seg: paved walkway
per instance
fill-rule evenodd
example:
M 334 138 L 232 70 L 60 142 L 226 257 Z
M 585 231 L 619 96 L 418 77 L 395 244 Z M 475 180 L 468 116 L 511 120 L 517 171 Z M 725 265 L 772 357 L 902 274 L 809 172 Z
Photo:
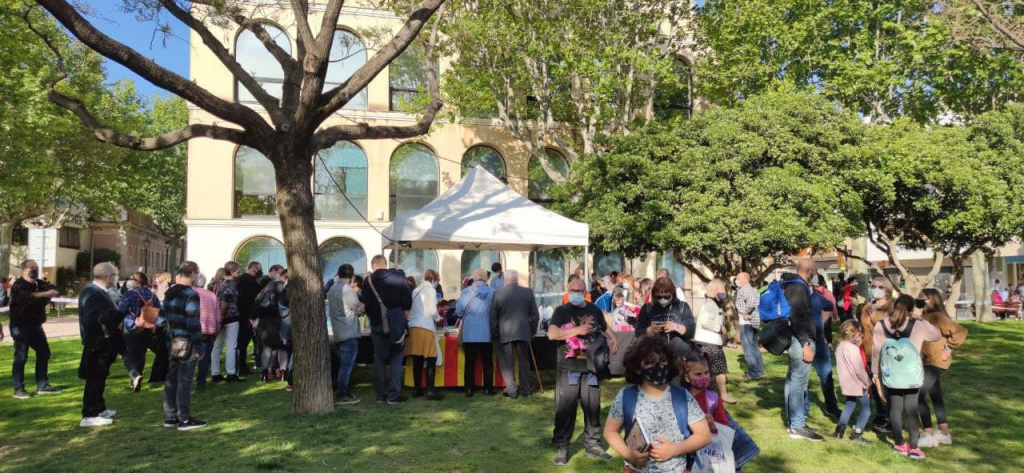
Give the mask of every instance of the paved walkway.
M 72 337 L 77 338 L 80 336 L 78 316 L 69 316 L 71 317 L 49 318 L 43 327 L 48 339 L 68 338 Z M 8 325 L 4 323 L 3 332 L 5 336 L 3 343 L 8 344 L 13 343 Z

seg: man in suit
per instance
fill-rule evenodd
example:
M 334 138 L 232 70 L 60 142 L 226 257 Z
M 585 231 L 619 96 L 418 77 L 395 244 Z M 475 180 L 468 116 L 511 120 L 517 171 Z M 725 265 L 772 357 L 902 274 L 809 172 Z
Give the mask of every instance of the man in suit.
M 83 349 L 79 369 L 79 377 L 85 380 L 81 427 L 90 427 L 110 425 L 116 412 L 106 408 L 103 396 L 110 367 L 120 350 L 121 336 L 120 323 L 122 318 L 108 292 L 116 283 L 118 275 L 117 267 L 109 263 L 99 263 L 93 269 L 93 282 L 81 291 L 79 299 L 79 313 L 80 333 Z
M 536 331 L 539 320 L 539 312 L 533 290 L 518 285 L 518 271 L 509 270 L 504 273 L 505 286 L 494 294 L 490 310 L 491 334 L 499 344 L 498 351 L 500 369 L 506 385 L 505 395 L 514 399 L 520 395 L 527 396 L 532 392 L 530 355 L 529 357 L 530 343 Z M 519 364 L 519 385 L 516 384 L 514 365 L 516 359 Z

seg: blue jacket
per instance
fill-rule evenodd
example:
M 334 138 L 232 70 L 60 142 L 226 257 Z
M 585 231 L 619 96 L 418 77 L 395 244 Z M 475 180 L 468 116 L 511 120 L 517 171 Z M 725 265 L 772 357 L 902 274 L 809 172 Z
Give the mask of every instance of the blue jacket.
M 195 343 L 199 342 L 201 338 L 200 309 L 200 297 L 191 287 L 176 284 L 167 290 L 164 301 L 162 312 L 166 319 L 168 338 L 189 337 Z
M 488 343 L 492 342 L 490 327 L 490 309 L 494 290 L 483 281 L 476 281 L 470 286 L 464 289 L 456 305 L 456 316 L 463 319 L 462 332 L 463 342 L 474 343 Z
M 147 287 L 140 287 L 125 292 L 119 302 L 118 310 L 124 314 L 124 331 L 129 332 L 135 330 L 135 318 L 139 316 L 145 301 L 152 301 L 152 306 L 158 309 L 162 308 L 160 301 Z M 165 323 L 162 311 L 161 314 L 157 319 L 155 323 L 157 327 L 161 327 Z

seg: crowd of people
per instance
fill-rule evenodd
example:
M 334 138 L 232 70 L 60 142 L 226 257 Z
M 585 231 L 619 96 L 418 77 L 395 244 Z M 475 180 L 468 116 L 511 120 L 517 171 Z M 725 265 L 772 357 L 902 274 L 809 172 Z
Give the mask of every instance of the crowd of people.
M 818 375 L 826 415 L 837 419 L 833 437 L 863 444 L 869 421 L 875 431 L 892 435 L 895 452 L 913 459 L 925 458 L 921 448 L 952 444 L 941 379 L 968 333 L 946 313 L 943 294 L 930 288 L 915 297 L 900 292 L 886 277 L 872 280 L 867 300 L 860 307 L 854 283 L 841 276 L 828 287 L 812 259 L 803 259 L 777 282 L 756 289 L 749 275 L 741 272 L 730 285 L 715 278 L 704 285 L 704 296 L 692 307 L 664 269 L 652 280 L 613 273 L 596 280 L 591 291 L 579 272 L 570 276 L 563 302 L 543 321 L 533 291 L 521 284 L 519 273 L 494 264 L 489 271 L 478 268 L 465 281 L 457 299 L 445 300 L 437 270 L 427 270 L 420 281 L 389 265 L 384 255 L 372 257 L 370 273 L 360 276 L 351 264 L 342 264 L 323 288 L 337 363 L 332 378 L 337 405 L 358 404 L 351 382 L 361 339 L 367 332 L 373 347 L 373 384 L 377 402 L 399 405 L 410 401 L 403 393 L 404 364 L 413 366 L 413 396 L 436 402 L 445 396 L 434 384 L 443 329 L 456 324 L 465 364 L 464 394 L 496 394 L 492 361 L 496 354 L 507 397 L 515 399 L 533 394 L 531 342 L 540 327 L 558 344 L 553 439 L 556 465 L 566 465 L 579 409 L 584 416 L 584 455 L 612 461 L 600 439 L 626 460 L 626 471 L 710 471 L 714 463 L 738 470 L 758 454 L 758 446 L 725 409 L 739 401 L 730 393 L 724 348 L 734 336 L 743 350 L 744 382 L 758 382 L 765 374 L 762 350 L 789 357 L 783 400 L 788 437 L 821 442 L 825 438 L 806 423 L 811 414 L 808 384 L 812 368 Z M 103 395 L 113 365 L 120 354 L 131 391 L 141 391 L 149 350 L 155 354 L 148 381 L 164 384 L 164 427 L 191 430 L 207 424 L 192 415 L 191 394 L 213 382 L 242 382 L 258 370 L 261 382 L 280 380 L 291 391 L 293 358 L 287 269 L 275 264 L 265 275 L 261 264 L 229 261 L 208 279 L 194 262 L 186 261 L 173 273 L 150 277 L 138 271 L 121 285 L 116 266 L 103 262 L 92 268 L 93 281 L 79 293 L 79 317 L 82 352 L 78 374 L 85 382 L 81 427 L 111 425 L 116 412 L 107 408 Z M 23 378 L 30 348 L 36 354 L 36 395 L 61 393 L 48 379 L 49 348 L 43 326 L 46 305 L 57 291 L 39 276 L 38 263 L 28 259 L 10 290 L 11 332 L 16 344 L 13 371 L 14 398 L 29 399 Z M 609 377 L 609 357 L 623 349 L 623 370 L 627 384 L 615 397 L 608 419 L 600 419 L 602 381 Z M 615 332 L 633 331 L 633 342 L 620 348 Z M 842 408 L 834 386 L 833 367 L 838 374 Z M 839 340 L 831 341 L 833 320 L 839 323 Z M 480 387 L 475 376 L 478 359 L 484 368 Z

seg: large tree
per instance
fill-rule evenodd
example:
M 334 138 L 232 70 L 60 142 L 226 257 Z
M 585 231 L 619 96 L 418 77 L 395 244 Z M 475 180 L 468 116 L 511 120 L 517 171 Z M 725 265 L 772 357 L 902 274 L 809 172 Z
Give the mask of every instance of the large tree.
M 545 147 L 555 144 L 572 159 L 597 151 L 599 134 L 627 132 L 634 121 L 649 121 L 655 116 L 655 90 L 687 90 L 667 106 L 688 107 L 689 67 L 679 67 L 689 37 L 684 26 L 690 12 L 688 2 L 661 0 L 566 0 L 555 3 L 537 0 L 459 0 L 458 19 L 445 29 L 447 49 L 459 52 L 444 80 L 445 101 L 455 114 L 469 118 L 494 118 L 546 166 Z M 546 169 L 555 182 L 563 180 L 559 172 Z
M 0 39 L 0 110 L 0 237 L 0 278 L 8 276 L 14 227 L 26 220 L 40 220 L 45 224 L 53 224 L 82 209 L 101 215 L 110 210 L 113 202 L 107 184 L 113 181 L 118 165 L 127 153 L 97 143 L 72 116 L 47 101 L 45 90 L 49 80 L 59 71 L 46 45 L 27 27 L 25 19 L 32 20 L 38 30 L 56 38 L 61 34 L 52 20 L 47 21 L 41 11 L 29 12 L 7 1 L 0 6 L 0 27 L 5 33 Z M 64 39 L 58 43 L 70 79 L 57 87 L 62 93 L 75 95 L 84 103 L 99 107 L 111 98 L 104 86 L 105 77 L 101 57 L 79 44 L 70 44 Z
M 308 0 L 291 0 L 289 5 L 294 19 L 295 54 L 288 54 L 276 42 L 252 13 L 269 6 L 247 2 L 183 0 L 124 0 L 127 7 L 142 12 L 162 11 L 191 29 L 204 46 L 258 103 L 260 110 L 218 95 L 148 58 L 99 30 L 73 3 L 66 0 L 37 0 L 63 27 L 86 46 L 129 69 L 146 80 L 216 117 L 216 124 L 194 123 L 155 136 L 143 137 L 126 134 L 105 124 L 81 101 L 56 86 L 65 75 L 55 77 L 47 91 L 51 101 L 73 112 L 98 140 L 129 149 L 151 151 L 165 149 L 194 138 L 211 138 L 253 148 L 269 158 L 276 172 L 276 207 L 283 233 L 289 269 L 295 350 L 296 391 L 292 401 L 295 411 L 333 411 L 327 331 L 322 296 L 311 178 L 313 170 L 312 156 L 342 140 L 418 137 L 428 131 L 441 104 L 434 61 L 427 61 L 427 76 L 431 101 L 415 124 L 396 126 L 364 123 L 324 125 L 325 121 L 341 109 L 425 31 L 436 37 L 436 28 L 423 30 L 445 0 L 423 0 L 416 4 L 403 3 L 404 20 L 389 41 L 383 42 L 360 68 L 339 86 L 324 87 L 337 23 L 345 1 L 331 0 L 312 9 Z M 240 64 L 211 26 L 215 23 L 253 32 L 283 70 L 282 98 L 275 98 Z M 433 56 L 432 41 L 427 41 L 427 57 Z
M 628 135 L 610 138 L 607 153 L 588 155 L 573 165 L 570 179 L 557 190 L 556 209 L 589 223 L 593 241 L 603 249 L 619 251 L 630 257 L 643 257 L 651 252 L 672 250 L 677 260 L 706 282 L 714 277 L 726 279 L 745 270 L 758 282 L 772 271 L 790 263 L 789 256 L 817 248 L 830 248 L 859 231 L 858 218 L 862 205 L 842 176 L 861 165 L 860 145 L 866 131 L 855 115 L 812 93 L 773 93 L 746 99 L 733 108 L 717 107 L 688 120 L 651 124 Z

